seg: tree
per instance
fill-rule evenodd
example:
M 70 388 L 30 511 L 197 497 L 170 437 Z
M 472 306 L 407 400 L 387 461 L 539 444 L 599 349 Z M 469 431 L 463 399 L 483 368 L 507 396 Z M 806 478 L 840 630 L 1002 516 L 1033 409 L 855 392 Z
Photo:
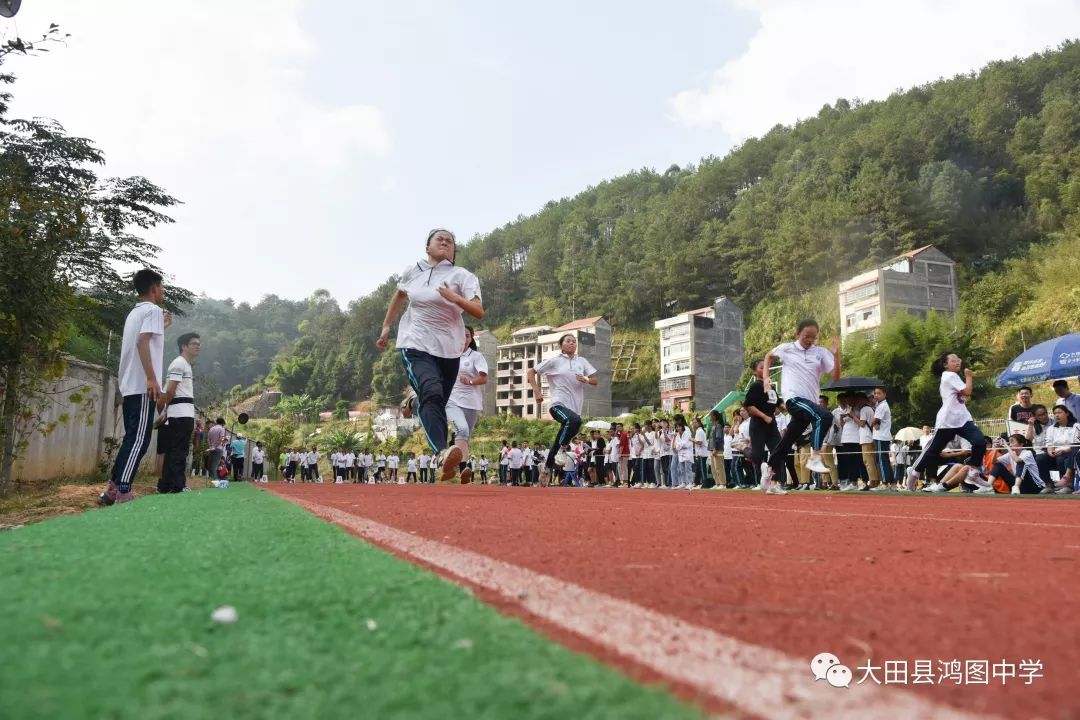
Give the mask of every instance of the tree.
M 282 417 L 290 417 L 299 422 L 303 421 L 312 422 L 316 421 L 321 410 L 321 403 L 307 394 L 283 396 L 279 403 L 274 407 L 273 412 Z
M 159 249 L 135 233 L 172 220 L 160 210 L 175 205 L 178 201 L 143 177 L 100 179 L 95 168 L 104 165 L 104 156 L 88 139 L 69 136 L 58 122 L 46 119 L 23 120 L 6 117 L 10 93 L 0 94 L 0 258 L 0 391 L 4 396 L 0 414 L 0 494 L 8 490 L 15 458 L 28 432 L 38 429 L 44 382 L 63 373 L 62 347 L 77 322 L 95 323 L 107 306 L 100 301 L 125 283 L 115 266 L 135 264 L 150 267 Z M 33 47 L 16 38 L 0 48 L 0 64 L 10 52 L 33 52 Z M 14 76 L 2 73 L 0 83 L 13 84 Z M 44 39 L 59 38 L 55 24 Z
M 385 405 L 396 404 L 408 386 L 408 379 L 402 363 L 400 353 L 396 352 L 394 345 L 391 343 L 385 352 L 376 360 L 373 370 L 372 386 L 373 398 L 376 403 Z

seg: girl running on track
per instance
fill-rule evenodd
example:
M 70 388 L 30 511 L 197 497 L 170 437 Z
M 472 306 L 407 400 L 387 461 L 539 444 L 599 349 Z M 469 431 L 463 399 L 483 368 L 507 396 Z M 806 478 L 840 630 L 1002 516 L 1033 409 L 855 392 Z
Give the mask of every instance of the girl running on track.
M 797 337 L 794 342 L 781 344 L 765 355 L 761 377 L 766 396 L 773 389 L 769 373 L 773 359 L 782 360 L 781 387 L 784 401 L 791 419 L 778 444 L 771 450 L 766 464 L 762 469 L 762 489 L 768 493 L 772 487 L 773 477 L 784 473 L 786 458 L 796 441 L 810 425 L 813 429 L 811 436 L 811 454 L 805 466 L 813 472 L 827 474 L 828 470 L 819 455 L 825 436 L 833 421 L 832 414 L 820 407 L 818 399 L 820 395 L 820 375 L 831 372 L 833 379 L 838 381 L 841 371 L 838 339 L 832 338 L 832 352 L 816 344 L 820 329 L 814 319 L 800 321 L 797 327 Z M 771 494 L 783 494 L 782 488 L 776 489 Z
M 562 353 L 551 357 L 527 371 L 527 379 L 532 387 L 537 405 L 541 405 L 544 399 L 540 388 L 539 375 L 548 377 L 551 394 L 550 415 L 560 423 L 560 429 L 552 446 L 545 464 L 549 471 L 555 468 L 555 457 L 563 446 L 576 437 L 581 425 L 580 414 L 584 397 L 584 385 L 597 385 L 596 368 L 587 360 L 577 355 L 577 337 L 572 334 L 565 334 L 560 338 L 559 345 Z
M 488 373 L 488 365 L 483 355 L 478 352 L 472 327 L 466 325 L 465 346 L 460 361 L 458 377 L 446 407 L 447 419 L 455 424 L 454 446 L 460 450 L 462 460 L 455 469 L 463 472 L 465 464 L 463 459 L 469 456 L 469 439 L 483 408 L 483 385 L 487 383 Z
M 464 312 L 480 320 L 484 317 L 479 281 L 473 273 L 455 266 L 456 242 L 454 234 L 446 229 L 434 229 L 427 235 L 426 258 L 405 269 L 389 305 L 376 346 L 381 350 L 386 350 L 392 324 L 408 300 L 408 306 L 399 325 L 396 346 L 417 399 L 419 421 L 429 444 L 436 455 L 447 448 L 447 425 L 446 406 L 459 375 L 460 360 L 465 341 Z M 443 461 L 441 478 L 444 482 L 453 476 L 464 457 L 461 449 L 455 446 L 449 449 Z
M 969 479 L 980 477 L 980 465 L 987 449 L 983 432 L 975 425 L 966 404 L 973 391 L 973 373 L 969 368 L 964 369 L 965 379 L 961 380 L 959 374 L 964 362 L 956 353 L 946 352 L 934 361 L 931 371 L 941 376 L 939 388 L 942 402 L 929 443 L 924 444 L 921 453 L 908 471 L 907 490 L 914 490 L 919 477 L 931 459 L 940 459 L 940 452 L 959 434 L 973 446 L 967 462 Z

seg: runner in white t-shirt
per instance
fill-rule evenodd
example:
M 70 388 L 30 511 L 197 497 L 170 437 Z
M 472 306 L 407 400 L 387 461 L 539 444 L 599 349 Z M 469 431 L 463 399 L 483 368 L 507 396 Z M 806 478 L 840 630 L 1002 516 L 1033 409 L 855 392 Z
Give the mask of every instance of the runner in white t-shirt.
M 396 350 L 400 355 L 411 386 L 417 395 L 417 413 L 427 441 L 436 455 L 447 448 L 448 434 L 446 406 L 459 375 L 460 358 L 465 342 L 464 312 L 480 320 L 484 315 L 479 281 L 474 274 L 455 265 L 456 237 L 449 230 L 438 228 L 427 233 L 426 259 L 409 266 L 402 274 L 395 294 L 391 299 L 376 346 L 381 350 L 386 350 L 392 325 L 407 300 L 408 306 L 399 323 Z M 443 461 L 442 478 L 451 477 L 465 456 L 459 447 L 450 447 Z
M 539 376 L 546 376 L 550 387 L 550 415 L 560 423 L 560 429 L 551 447 L 546 464 L 549 471 L 553 469 L 555 456 L 563 445 L 569 443 L 577 434 L 581 426 L 580 414 L 584 398 L 584 385 L 598 385 L 597 370 L 587 360 L 577 355 L 577 338 L 573 333 L 566 333 L 559 340 L 560 354 L 553 356 L 527 371 L 527 379 L 533 389 L 535 402 L 540 407 L 544 400 L 539 381 Z
M 959 374 L 964 362 L 956 353 L 946 352 L 933 362 L 932 371 L 941 376 L 939 390 L 942 400 L 942 406 L 938 413 L 930 442 L 924 446 L 915 462 L 908 471 L 907 488 L 913 491 L 923 469 L 932 458 L 940 459 L 940 453 L 955 437 L 959 436 L 971 443 L 972 451 L 968 458 L 968 478 L 973 479 L 980 476 L 980 467 L 986 451 L 985 437 L 975 424 L 966 404 L 973 390 L 973 373 L 970 368 L 964 369 L 965 379 L 961 380 Z
M 766 354 L 763 371 L 764 390 L 767 394 L 771 388 L 770 367 L 774 359 L 782 360 L 781 387 L 784 401 L 791 418 L 777 446 L 773 448 L 762 471 L 762 483 L 769 487 L 775 475 L 783 476 L 786 458 L 797 440 L 809 426 L 813 427 L 811 438 L 811 454 L 805 466 L 812 471 L 823 474 L 829 472 L 819 455 L 826 434 L 833 420 L 831 413 L 821 408 L 818 401 L 821 375 L 830 372 L 835 380 L 839 380 L 841 369 L 838 340 L 833 337 L 831 353 L 816 344 L 820 329 L 814 319 L 800 321 L 797 327 L 797 337 L 794 342 L 781 344 Z
M 461 459 L 457 466 L 451 468 L 450 476 L 446 474 L 447 468 L 445 464 L 439 481 L 444 482 L 450 481 L 457 472 L 462 472 L 462 482 L 465 482 L 465 467 L 464 458 L 469 457 L 469 439 L 483 409 L 483 386 L 487 383 L 489 369 L 485 358 L 478 350 L 474 337 L 473 327 L 465 326 L 465 344 L 460 358 L 459 373 L 446 407 L 447 419 L 455 425 L 454 446 L 461 451 Z

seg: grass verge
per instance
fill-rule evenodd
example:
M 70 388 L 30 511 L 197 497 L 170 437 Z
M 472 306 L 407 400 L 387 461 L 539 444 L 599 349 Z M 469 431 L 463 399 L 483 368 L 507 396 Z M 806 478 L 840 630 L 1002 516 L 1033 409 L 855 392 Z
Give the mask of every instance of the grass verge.
M 454 585 L 371 546 L 281 500 L 249 486 L 233 485 L 230 489 L 145 497 L 124 506 L 59 518 L 0 534 L 0 577 L 4 578 L 6 608 L 0 620 L 0 692 L 6 717 L 21 718 L 440 718 L 642 718 L 697 717 L 697 712 L 657 688 L 642 687 L 614 671 L 538 636 L 517 620 L 503 617 Z M 240 615 L 235 625 L 214 624 L 210 618 L 215 607 L 232 604 Z

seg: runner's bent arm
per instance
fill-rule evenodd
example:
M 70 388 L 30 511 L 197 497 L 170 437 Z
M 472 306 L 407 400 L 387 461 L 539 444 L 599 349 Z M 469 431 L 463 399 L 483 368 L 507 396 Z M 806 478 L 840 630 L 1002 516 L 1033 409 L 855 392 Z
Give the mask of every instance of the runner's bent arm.
M 405 291 L 398 289 L 392 297 L 385 317 L 383 323 L 381 333 L 375 345 L 381 350 L 387 348 L 387 342 L 392 325 L 399 314 L 408 297 Z

